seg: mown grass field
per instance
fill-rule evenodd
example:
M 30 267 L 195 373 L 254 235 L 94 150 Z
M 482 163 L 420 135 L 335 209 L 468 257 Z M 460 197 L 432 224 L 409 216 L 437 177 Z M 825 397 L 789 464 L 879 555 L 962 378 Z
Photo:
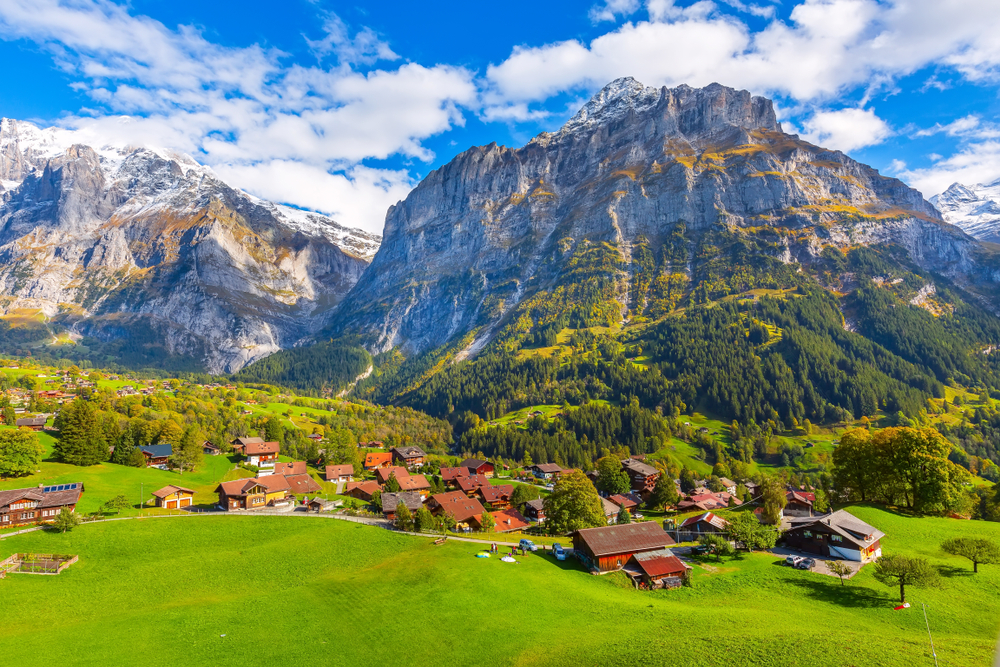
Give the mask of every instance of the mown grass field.
M 776 565 L 776 558 L 762 553 L 696 568 L 694 588 L 650 593 L 634 591 L 617 576 L 593 577 L 575 566 L 537 555 L 520 558 L 519 566 L 473 557 L 479 546 L 454 542 L 435 548 L 430 541 L 329 519 L 284 517 L 203 517 L 147 519 L 84 525 L 67 534 L 35 533 L 11 537 L 0 543 L 0 558 L 17 551 L 79 553 L 81 561 L 57 577 L 13 575 L 0 582 L 0 652 L 6 665 L 52 665 L 548 665 L 821 666 L 933 664 L 920 603 L 926 603 L 941 665 L 989 665 L 1000 626 L 1000 566 L 986 566 L 974 577 L 965 562 L 941 553 L 937 544 L 951 534 L 981 534 L 1000 541 L 1000 525 L 899 516 L 878 508 L 858 507 L 854 512 L 889 533 L 883 548 L 926 556 L 946 573 L 940 588 L 910 590 L 911 610 L 892 611 L 894 591 L 875 582 L 868 567 L 845 587 L 835 579 Z

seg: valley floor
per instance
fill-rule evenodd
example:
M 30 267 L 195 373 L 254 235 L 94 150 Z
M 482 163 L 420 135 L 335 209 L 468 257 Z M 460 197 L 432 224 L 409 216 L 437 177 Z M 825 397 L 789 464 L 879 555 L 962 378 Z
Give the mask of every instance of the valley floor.
M 560 563 L 539 554 L 520 558 L 518 565 L 474 557 L 476 545 L 454 542 L 436 547 L 427 539 L 339 521 L 288 517 L 216 516 L 134 520 L 83 525 L 68 533 L 34 532 L 0 541 L 0 558 L 16 551 L 80 554 L 80 561 L 56 577 L 13 575 L 0 582 L 0 653 L 10 665 L 399 665 L 636 665 L 640 664 L 820 666 L 932 664 L 921 606 L 925 602 L 941 665 L 989 665 L 1000 626 L 1000 566 L 985 566 L 974 576 L 966 562 L 946 555 L 937 547 L 948 536 L 977 534 L 1000 540 L 1000 524 L 902 516 L 877 508 L 857 506 L 850 511 L 885 531 L 884 550 L 926 556 L 944 574 L 940 588 L 909 590 L 910 610 L 893 611 L 895 592 L 875 582 L 868 567 L 843 587 L 835 578 L 781 567 L 776 557 L 762 553 L 697 565 L 693 588 L 649 593 L 636 591 L 614 575 L 594 578 L 571 561 Z

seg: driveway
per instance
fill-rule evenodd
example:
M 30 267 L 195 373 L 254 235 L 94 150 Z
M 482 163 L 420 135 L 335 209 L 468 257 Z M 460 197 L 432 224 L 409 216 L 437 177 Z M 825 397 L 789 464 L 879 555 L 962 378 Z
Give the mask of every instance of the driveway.
M 782 547 L 775 547 L 769 552 L 783 559 L 790 555 L 801 556 L 814 559 L 815 563 L 811 570 L 813 572 L 829 576 L 837 576 L 830 571 L 827 564 L 835 560 L 815 555 Z M 846 560 L 839 560 L 843 563 L 849 566 L 853 572 L 845 578 L 851 578 L 860 570 L 864 563 Z

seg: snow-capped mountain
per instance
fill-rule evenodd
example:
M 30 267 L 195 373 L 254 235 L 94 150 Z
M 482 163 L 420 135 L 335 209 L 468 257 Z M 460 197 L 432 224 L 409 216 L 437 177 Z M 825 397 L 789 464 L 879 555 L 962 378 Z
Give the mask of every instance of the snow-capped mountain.
M 955 183 L 942 193 L 930 198 L 930 202 L 939 210 L 946 221 L 959 227 L 975 238 L 986 241 L 1000 242 L 1000 179 L 987 185 L 978 184 L 971 186 Z
M 359 278 L 380 244 L 380 237 L 341 226 L 326 216 L 264 201 L 227 185 L 211 170 L 185 155 L 159 148 L 97 145 L 87 134 L 56 128 L 41 129 L 25 121 L 0 120 L 0 303 L 5 314 L 18 309 L 39 309 L 56 323 L 104 339 L 154 332 L 170 353 L 191 355 L 213 371 L 233 371 L 315 332 L 324 325 L 328 314 Z

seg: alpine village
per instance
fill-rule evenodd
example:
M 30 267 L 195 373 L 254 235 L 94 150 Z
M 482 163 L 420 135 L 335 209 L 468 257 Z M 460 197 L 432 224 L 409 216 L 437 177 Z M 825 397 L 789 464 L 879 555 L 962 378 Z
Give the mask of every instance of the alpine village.
M 538 135 L 521 148 L 474 146 L 427 176 L 386 216 L 385 237 L 349 245 L 286 230 L 277 211 L 203 173 L 187 207 L 113 211 L 106 198 L 153 198 L 194 169 L 155 155 L 165 179 L 139 192 L 84 145 L 39 158 L 34 128 L 3 120 L 0 172 L 21 174 L 0 201 L 4 262 L 27 234 L 71 233 L 80 206 L 109 223 L 72 241 L 91 258 L 60 278 L 41 260 L 4 276 L 0 330 L 0 581 L 4 664 L 505 664 L 850 665 L 990 665 L 1000 621 L 1000 253 L 949 223 L 919 192 L 839 153 L 784 132 L 769 100 L 725 86 L 656 88 L 620 78 L 599 92 L 557 132 Z M 324 260 L 311 279 L 318 291 L 310 316 L 271 299 L 278 290 L 224 267 L 253 261 L 274 272 L 295 245 Z M 202 327 L 171 309 L 183 293 L 198 317 L 226 313 Z M 237 332 L 256 327 L 280 332 L 281 350 Z M 202 245 L 217 242 L 213 270 Z M 253 257 L 234 254 L 252 236 Z M 184 236 L 203 223 L 214 231 Z

